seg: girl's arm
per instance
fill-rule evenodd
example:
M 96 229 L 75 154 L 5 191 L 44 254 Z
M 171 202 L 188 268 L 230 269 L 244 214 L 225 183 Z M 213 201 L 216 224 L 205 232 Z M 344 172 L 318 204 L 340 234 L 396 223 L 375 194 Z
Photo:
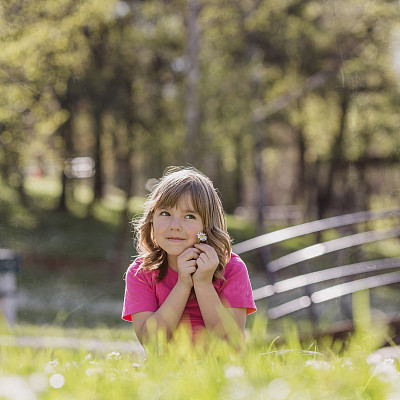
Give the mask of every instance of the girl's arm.
M 171 337 L 179 322 L 187 302 L 190 295 L 191 287 L 187 285 L 183 284 L 178 281 L 160 308 L 155 312 L 145 311 L 132 314 L 132 321 L 135 332 L 138 339 L 142 344 L 147 342 L 150 337 L 156 337 L 157 331 L 161 330 L 165 333 L 168 340 Z
M 196 271 L 196 259 L 200 252 L 197 248 L 188 248 L 177 258 L 178 280 L 166 299 L 159 309 L 155 312 L 148 311 L 132 314 L 132 320 L 135 331 L 138 338 L 141 343 L 146 342 L 150 337 L 154 337 L 159 330 L 164 331 L 168 340 L 172 335 L 179 323 L 188 300 L 193 286 L 192 274 Z
M 200 309 L 206 328 L 221 337 L 233 341 L 243 337 L 243 333 L 245 328 L 246 318 L 246 308 L 226 308 L 222 303 L 218 295 L 212 282 L 214 272 L 219 263 L 218 255 L 211 246 L 204 244 L 197 244 L 194 246 L 202 251 L 196 262 L 198 267 L 197 271 L 193 275 L 194 288 Z
M 222 303 L 212 283 L 206 284 L 195 283 L 194 287 L 201 312 L 206 328 L 220 337 L 235 343 L 243 337 L 243 333 L 245 329 L 246 319 L 246 308 L 226 308 Z

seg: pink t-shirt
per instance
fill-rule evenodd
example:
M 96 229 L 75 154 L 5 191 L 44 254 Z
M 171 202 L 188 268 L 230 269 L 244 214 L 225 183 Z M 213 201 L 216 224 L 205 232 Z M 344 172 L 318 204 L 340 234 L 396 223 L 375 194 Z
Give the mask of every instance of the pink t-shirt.
M 126 280 L 125 295 L 122 314 L 123 320 L 132 321 L 131 314 L 146 311 L 155 312 L 162 305 L 177 282 L 178 278 L 178 273 L 169 267 L 166 275 L 161 282 L 157 282 L 158 271 L 154 271 L 148 272 L 143 270 L 137 271 L 141 262 L 140 257 L 129 267 L 126 276 Z M 221 300 L 226 307 L 239 308 L 247 308 L 247 314 L 255 313 L 256 309 L 254 301 L 249 277 L 247 269 L 244 263 L 237 254 L 232 254 L 230 261 L 227 264 L 223 274 L 226 281 L 216 280 L 213 284 Z M 194 333 L 205 326 L 197 300 L 194 296 L 190 296 L 183 313 L 180 323 L 185 323 L 189 322 Z

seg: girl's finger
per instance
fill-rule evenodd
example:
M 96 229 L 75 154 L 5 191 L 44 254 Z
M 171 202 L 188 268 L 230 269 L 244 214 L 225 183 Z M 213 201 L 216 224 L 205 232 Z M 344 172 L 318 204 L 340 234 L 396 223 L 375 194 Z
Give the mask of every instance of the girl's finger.
M 216 253 L 214 248 L 212 246 L 204 244 L 196 244 L 194 245 L 197 250 L 201 250 L 200 251 L 209 255 Z
M 183 257 L 187 258 L 188 256 L 195 257 L 197 258 L 198 256 L 201 252 L 199 249 L 193 248 L 189 248 L 185 250 L 184 250 L 179 257 Z
M 190 274 L 191 274 L 195 273 L 197 269 L 196 266 L 191 267 L 187 268 L 187 272 Z
M 207 254 L 203 252 L 203 253 L 200 254 L 198 258 L 199 258 L 204 262 L 206 262 L 208 258 L 209 258 Z

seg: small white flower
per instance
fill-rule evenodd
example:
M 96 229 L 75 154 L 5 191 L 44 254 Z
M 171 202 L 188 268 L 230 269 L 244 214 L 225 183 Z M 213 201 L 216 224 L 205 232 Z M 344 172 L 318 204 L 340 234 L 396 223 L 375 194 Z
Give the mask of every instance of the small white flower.
M 381 362 L 373 367 L 373 373 L 379 375 L 383 380 L 387 381 L 391 381 L 395 382 L 399 380 L 400 374 L 397 370 L 395 364 L 394 360 L 390 358 L 386 358 Z
M 65 382 L 65 379 L 63 375 L 58 373 L 57 373 L 53 375 L 52 375 L 49 380 L 50 386 L 56 389 L 58 389 L 64 386 Z
M 45 371 L 46 373 L 51 374 L 55 373 L 57 368 L 59 364 L 58 359 L 54 359 L 56 360 L 50 361 L 46 364 Z
M 326 370 L 334 368 L 334 367 L 329 364 L 328 362 L 324 361 L 311 360 L 307 360 L 305 364 L 305 365 L 317 370 Z
M 107 355 L 108 359 L 112 359 L 117 360 L 121 359 L 121 356 L 119 352 L 113 352 Z
M 224 367 L 224 371 L 225 377 L 229 379 L 233 379 L 241 377 L 244 375 L 244 370 L 241 366 L 229 365 L 225 365 Z
M 382 362 L 383 360 L 383 359 L 382 355 L 376 352 L 377 353 L 373 353 L 369 355 L 368 355 L 366 360 L 368 364 L 372 364 L 376 365 Z
M 197 235 L 198 240 L 199 244 L 201 242 L 206 242 L 207 238 L 207 235 L 206 234 L 202 232 L 198 232 Z

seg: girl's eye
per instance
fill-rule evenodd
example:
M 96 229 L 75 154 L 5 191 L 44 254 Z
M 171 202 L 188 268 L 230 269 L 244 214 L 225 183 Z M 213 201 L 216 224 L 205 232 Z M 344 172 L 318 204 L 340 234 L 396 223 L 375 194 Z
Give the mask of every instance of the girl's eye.
M 160 216 L 169 216 L 170 214 L 166 211 L 161 211 L 160 214 Z
M 184 217 L 187 219 L 196 219 L 196 217 L 194 215 L 190 214 L 189 214 Z

